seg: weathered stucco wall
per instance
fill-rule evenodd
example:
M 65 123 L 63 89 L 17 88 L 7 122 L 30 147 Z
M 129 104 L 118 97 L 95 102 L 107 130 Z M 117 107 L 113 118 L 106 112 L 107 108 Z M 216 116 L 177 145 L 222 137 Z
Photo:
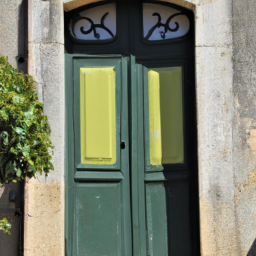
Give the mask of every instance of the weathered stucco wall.
M 27 0 L 0 0 L 1 9 L 0 16 L 0 54 L 5 55 L 3 56 L 8 56 L 10 64 L 14 67 L 19 69 L 21 71 L 26 72 L 27 62 L 19 63 L 17 61 L 17 56 L 23 56 L 27 60 Z
M 198 1 L 196 8 L 196 77 L 198 128 L 199 183 L 201 250 L 202 256 L 218 255 L 233 256 L 240 255 L 237 250 L 234 192 L 234 183 L 232 161 L 232 116 L 233 108 L 232 103 L 233 99 L 232 94 L 233 70 L 232 59 L 232 0 L 212 0 L 210 1 Z
M 233 0 L 233 40 L 234 44 L 233 53 L 234 77 L 233 86 L 234 108 L 233 117 L 233 166 L 235 185 L 236 229 L 238 237 L 238 248 L 241 255 L 246 255 L 256 236 L 256 38 L 255 34 L 256 28 L 256 1 L 246 0 L 241 1 L 237 0 Z M 248 256 L 252 256 L 256 255 L 256 245 L 254 245 Z
M 50 256 L 60 256 L 64 255 L 64 122 L 65 118 L 64 113 L 64 55 L 63 22 L 63 5 L 61 1 L 55 0 L 46 1 L 36 0 L 29 0 L 28 5 L 28 22 L 29 26 L 28 41 L 29 55 L 28 70 L 29 74 L 34 76 L 40 101 L 44 102 L 44 113 L 48 116 L 51 129 L 51 137 L 54 145 L 53 156 L 53 162 L 55 170 L 46 177 L 44 176 L 27 181 L 25 185 L 25 207 L 24 254 L 27 256 L 41 255 Z

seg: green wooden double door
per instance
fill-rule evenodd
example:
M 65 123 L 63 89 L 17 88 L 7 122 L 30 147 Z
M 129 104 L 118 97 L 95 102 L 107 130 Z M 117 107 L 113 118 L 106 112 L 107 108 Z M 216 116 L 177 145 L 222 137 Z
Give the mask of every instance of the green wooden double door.
M 189 155 L 195 156 L 195 152 L 189 152 L 188 138 L 189 132 L 193 127 L 185 128 L 186 122 L 184 83 L 186 72 L 186 61 L 177 63 L 169 60 L 145 65 L 135 63 L 135 57 L 109 56 L 93 56 L 67 55 L 67 78 L 70 82 L 66 88 L 67 114 L 67 178 L 66 223 L 67 255 L 92 256 L 108 255 L 113 256 L 149 255 L 160 256 L 170 255 L 181 256 L 198 255 L 197 247 L 198 231 L 197 222 L 196 183 L 192 180 L 195 169 Z
M 66 32 L 66 89 L 66 217 L 65 222 L 66 256 L 199 256 L 199 229 L 197 167 L 197 148 L 195 98 L 193 16 L 191 20 L 190 34 L 178 40 L 156 41 L 159 43 L 143 42 L 138 35 L 141 31 L 137 25 L 141 22 L 141 2 L 132 3 L 116 1 L 117 17 L 122 26 L 117 25 L 117 38 L 105 45 L 99 42 L 82 44 L 72 39 Z M 69 25 L 69 16 L 65 17 Z M 130 28 L 124 31 L 124 27 Z

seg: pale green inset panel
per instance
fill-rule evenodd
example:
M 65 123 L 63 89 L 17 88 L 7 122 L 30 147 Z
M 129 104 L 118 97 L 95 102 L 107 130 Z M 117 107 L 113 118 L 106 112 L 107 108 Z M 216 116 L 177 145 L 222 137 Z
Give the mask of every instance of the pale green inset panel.
M 168 67 L 166 68 L 154 68 L 149 71 L 149 84 L 150 82 L 150 77 L 151 72 L 155 72 L 159 75 L 159 79 L 158 83 L 155 79 L 154 83 L 160 84 L 160 106 L 161 128 L 161 145 L 162 149 L 161 152 L 162 156 L 161 163 L 166 164 L 180 163 L 184 162 L 183 122 L 182 95 L 182 67 Z M 156 107 L 156 111 L 158 111 Z
M 160 88 L 159 81 L 160 83 L 159 73 L 152 70 L 148 72 L 148 84 L 149 106 L 149 121 L 150 143 L 150 164 L 155 165 L 161 165 L 162 153 L 161 130 L 161 125 L 160 104 Z
M 94 164 L 96 165 L 113 164 L 116 162 L 116 96 L 115 89 L 116 85 L 115 76 L 115 71 L 113 67 L 108 68 L 80 68 L 80 105 L 81 109 L 80 113 L 81 129 L 81 164 Z
M 83 183 L 81 184 L 76 184 L 75 191 L 74 218 L 75 216 L 74 228 L 75 230 L 73 239 L 73 245 L 76 252 L 72 255 L 81 256 L 98 256 L 102 255 L 115 256 L 122 256 L 121 237 L 122 239 L 121 207 L 120 192 L 120 183 Z

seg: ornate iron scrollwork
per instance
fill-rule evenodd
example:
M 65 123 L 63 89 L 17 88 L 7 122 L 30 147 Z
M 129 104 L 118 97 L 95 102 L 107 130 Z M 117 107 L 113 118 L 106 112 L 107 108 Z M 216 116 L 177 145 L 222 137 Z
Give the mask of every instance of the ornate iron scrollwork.
M 83 26 L 81 26 L 80 30 L 82 34 L 90 34 L 93 30 L 94 36 L 96 39 L 100 39 L 100 35 L 101 34 L 97 33 L 96 28 L 100 28 L 103 29 L 109 33 L 112 38 L 114 37 L 114 35 L 111 31 L 111 30 L 107 28 L 104 24 L 104 23 L 106 16 L 110 13 L 106 12 L 102 17 L 101 19 L 101 23 L 99 24 L 94 24 L 94 23 L 90 18 L 86 17 L 81 17 L 80 14 L 78 18 L 76 18 L 76 22 L 74 24 L 80 20 L 86 20 L 90 22 L 91 26 L 88 30 L 85 31 Z M 73 34 L 75 34 L 74 31 L 74 27 L 73 30 Z
M 148 40 L 155 30 L 157 28 L 163 27 L 164 29 L 164 31 L 160 31 L 161 38 L 164 39 L 165 39 L 165 35 L 168 31 L 174 32 L 178 31 L 178 30 L 180 26 L 178 22 L 175 22 L 176 27 L 172 29 L 169 25 L 170 21 L 175 17 L 181 15 L 185 15 L 182 12 L 178 13 L 172 15 L 167 19 L 165 24 L 161 22 L 161 15 L 158 13 L 156 12 L 152 14 L 152 16 L 156 16 L 158 17 L 158 21 L 148 32 L 147 36 L 144 38 Z

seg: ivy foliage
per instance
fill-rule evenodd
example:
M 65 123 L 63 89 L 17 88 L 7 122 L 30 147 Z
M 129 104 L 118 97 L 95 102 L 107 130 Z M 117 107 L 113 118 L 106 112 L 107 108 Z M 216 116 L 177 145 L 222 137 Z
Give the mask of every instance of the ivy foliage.
M 5 217 L 4 219 L 0 220 L 0 231 L 4 231 L 2 232 L 6 233 L 10 235 L 11 233 L 10 234 L 11 225 Z
M 38 101 L 38 97 L 35 91 L 35 80 L 30 76 L 19 72 L 10 65 L 7 57 L 0 56 L 0 186 L 5 183 L 14 182 L 33 177 L 37 173 L 48 173 L 53 167 L 51 161 L 51 156 L 48 150 L 53 147 L 50 137 L 50 129 L 47 116 L 43 115 L 43 104 Z

